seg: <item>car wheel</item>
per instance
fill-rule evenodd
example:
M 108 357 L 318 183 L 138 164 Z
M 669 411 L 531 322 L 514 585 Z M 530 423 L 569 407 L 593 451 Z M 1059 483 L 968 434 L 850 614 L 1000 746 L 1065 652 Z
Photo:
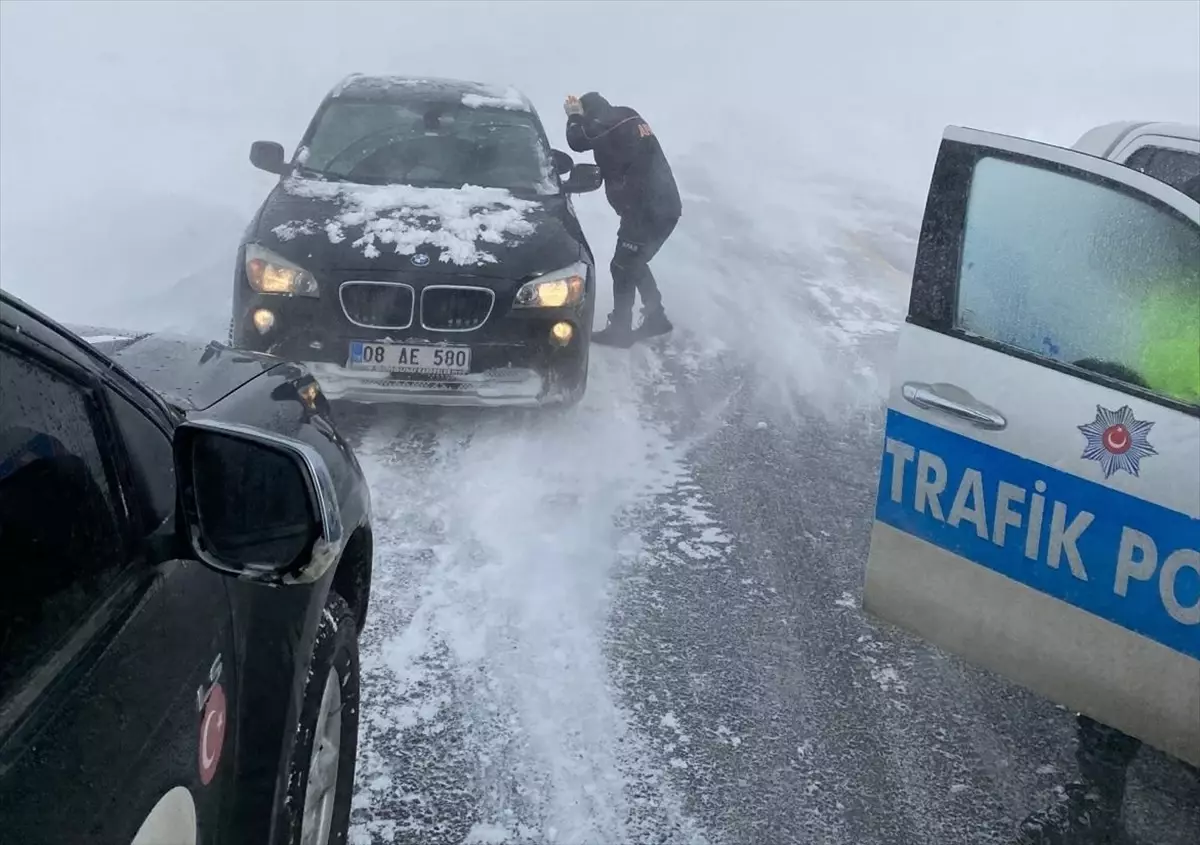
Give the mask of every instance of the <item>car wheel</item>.
M 586 375 L 581 383 L 569 392 L 560 403 L 558 407 L 562 410 L 568 410 L 573 408 L 581 402 L 586 392 Z
M 331 590 L 326 601 L 316 638 L 299 723 L 299 732 L 288 782 L 287 807 L 297 808 L 291 818 L 289 844 L 294 845 L 341 845 L 347 841 L 357 746 L 359 706 L 359 668 L 356 617 L 343 597 Z

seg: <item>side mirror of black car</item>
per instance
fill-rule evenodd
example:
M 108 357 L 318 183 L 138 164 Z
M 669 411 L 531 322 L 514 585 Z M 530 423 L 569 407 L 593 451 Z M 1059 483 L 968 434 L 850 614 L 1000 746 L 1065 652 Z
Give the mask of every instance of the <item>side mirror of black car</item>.
M 286 168 L 284 148 L 278 142 L 264 141 L 254 141 L 250 150 L 250 162 L 257 168 L 275 174 L 282 174 Z
M 570 177 L 563 182 L 563 192 L 568 193 L 583 193 L 595 191 L 602 186 L 602 178 L 599 167 L 594 164 L 580 164 L 573 165 Z
M 574 165 L 574 161 L 570 155 L 560 150 L 551 150 L 552 163 L 558 175 L 564 175 L 570 173 Z
M 334 483 L 326 463 L 316 449 L 301 441 L 242 425 L 209 420 L 194 420 L 181 423 L 174 434 L 174 454 L 181 506 L 180 524 L 187 533 L 186 541 L 202 563 L 223 574 L 269 584 L 311 583 L 321 578 L 337 560 L 344 544 L 344 533 Z

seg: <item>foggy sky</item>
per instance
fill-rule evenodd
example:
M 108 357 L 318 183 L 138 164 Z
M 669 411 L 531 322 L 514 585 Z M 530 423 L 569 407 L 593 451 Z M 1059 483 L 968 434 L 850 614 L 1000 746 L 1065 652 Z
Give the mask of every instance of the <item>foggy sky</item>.
M 292 149 L 319 100 L 338 79 L 352 71 L 461 77 L 516 85 L 534 99 L 556 144 L 563 145 L 561 100 L 568 93 L 599 89 L 615 102 L 632 104 L 650 119 L 673 160 L 688 160 L 735 185 L 743 212 L 760 204 L 776 215 L 807 202 L 793 171 L 860 180 L 919 208 L 942 128 L 951 122 L 1070 144 L 1091 125 L 1121 119 L 1200 120 L 1200 2 L 681 3 L 584 3 L 200 2 L 5 2 L 0 5 L 0 284 L 41 305 L 82 306 L 92 277 L 113 285 L 141 269 L 174 281 L 231 252 L 240 230 L 273 181 L 246 162 L 250 141 L 266 137 Z M 78 246 L 94 254 L 81 272 Z

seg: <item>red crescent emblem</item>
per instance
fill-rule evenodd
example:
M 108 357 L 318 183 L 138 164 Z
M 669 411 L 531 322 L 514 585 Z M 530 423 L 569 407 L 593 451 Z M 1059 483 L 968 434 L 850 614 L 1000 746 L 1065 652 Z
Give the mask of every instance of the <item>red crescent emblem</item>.
M 221 683 L 215 683 L 210 691 L 201 720 L 198 755 L 200 780 L 203 785 L 208 785 L 214 777 L 221 755 L 226 726 L 226 698 Z
M 1133 443 L 1128 430 L 1124 425 L 1117 424 L 1109 427 L 1102 433 L 1102 441 L 1105 449 L 1114 454 L 1122 454 L 1128 451 Z

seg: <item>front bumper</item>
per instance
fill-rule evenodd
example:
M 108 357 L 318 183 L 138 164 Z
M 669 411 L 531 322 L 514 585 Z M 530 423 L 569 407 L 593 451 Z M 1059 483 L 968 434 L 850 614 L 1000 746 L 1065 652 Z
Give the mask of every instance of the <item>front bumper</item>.
M 563 401 L 562 391 L 555 391 L 540 372 L 527 368 L 499 368 L 452 378 L 434 379 L 408 378 L 389 373 L 352 370 L 334 364 L 319 362 L 304 362 L 320 383 L 322 391 L 328 398 L 367 404 L 393 403 L 450 406 L 496 407 L 501 406 L 538 406 Z
M 590 294 L 581 306 L 549 309 L 511 309 L 512 290 L 500 289 L 491 312 L 479 329 L 452 332 L 430 330 L 415 325 L 403 330 L 377 329 L 349 322 L 336 297 L 325 291 L 320 299 L 255 295 L 240 280 L 235 296 L 232 332 L 235 347 L 259 351 L 303 363 L 314 373 L 327 397 L 360 403 L 397 403 L 458 406 L 533 406 L 567 403 L 581 396 L 586 382 L 593 304 Z M 350 345 L 355 341 L 470 346 L 471 373 L 433 376 L 350 368 Z M 550 327 L 561 320 L 572 324 L 576 336 L 563 348 L 550 342 Z M 254 308 L 267 307 L 275 314 L 275 325 L 265 334 L 256 331 L 250 318 Z

